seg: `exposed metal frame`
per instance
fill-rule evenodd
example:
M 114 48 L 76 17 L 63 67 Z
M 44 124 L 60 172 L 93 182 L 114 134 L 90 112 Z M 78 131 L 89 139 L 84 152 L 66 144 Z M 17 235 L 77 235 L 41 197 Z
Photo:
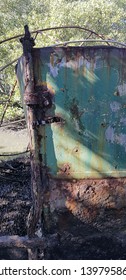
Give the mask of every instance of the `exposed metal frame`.
M 61 42 L 50 46 L 51 47 L 61 46 L 59 45 L 63 46 L 62 45 L 64 46 L 67 45 L 71 43 L 81 43 L 94 42 L 103 43 L 101 42 L 107 43 L 116 44 L 120 45 L 124 47 L 126 47 L 126 43 L 125 45 L 124 43 L 113 40 L 109 40 L 95 39 L 86 39 L 82 40 L 73 40 Z M 111 46 L 110 44 L 109 46 Z
M 46 28 L 35 30 L 30 32 L 30 34 L 35 34 L 35 36 L 34 40 L 36 39 L 38 34 L 42 34 L 43 32 L 50 31 L 66 29 L 80 29 L 78 30 L 89 32 L 89 35 L 87 39 L 79 40 L 73 40 L 65 41 L 48 46 L 49 47 L 65 46 L 71 43 L 82 43 L 83 46 L 83 43 L 88 43 L 92 42 L 101 43 L 105 43 L 109 46 L 111 46 L 111 44 L 115 44 L 126 48 L 126 44 L 121 42 L 119 42 L 115 40 L 105 39 L 105 36 L 103 35 L 101 35 L 94 31 L 85 27 L 78 26 L 74 25 L 76 26 L 58 26 Z M 11 40 L 15 40 L 19 38 L 20 38 L 26 34 L 23 33 L 9 38 L 3 39 L 5 40 L 0 41 L 0 44 L 4 43 Z M 16 62 L 19 58 L 19 57 L 17 58 L 11 62 L 10 62 L 6 65 L 5 65 L 0 68 L 0 72 L 4 70 L 8 67 Z M 101 39 L 88 39 L 93 35 L 94 35 L 100 38 Z
M 119 42 L 117 41 L 106 39 L 105 40 L 105 36 L 97 33 L 97 32 L 94 31 L 85 27 L 78 26 L 74 25 L 72 27 L 72 25 L 70 26 L 57 26 L 51 27 L 35 30 L 30 32 L 30 34 L 36 34 L 34 39 L 36 39 L 36 38 L 38 34 L 42 34 L 44 32 L 53 30 L 68 29 L 78 29 L 82 31 L 86 31 L 90 33 L 89 37 L 93 34 L 98 37 L 102 39 L 103 41 L 101 42 L 112 43 L 116 43 L 121 45 L 125 47 L 126 47 L 126 44 L 124 43 Z M 25 35 L 23 34 L 25 33 L 21 34 L 8 38 L 4 39 L 5 40 L 0 41 L 0 44 L 4 43 L 8 41 L 17 39 Z M 91 39 L 86 39 L 87 43 L 88 41 L 89 40 Z M 91 41 L 92 43 L 95 39 L 92 41 Z

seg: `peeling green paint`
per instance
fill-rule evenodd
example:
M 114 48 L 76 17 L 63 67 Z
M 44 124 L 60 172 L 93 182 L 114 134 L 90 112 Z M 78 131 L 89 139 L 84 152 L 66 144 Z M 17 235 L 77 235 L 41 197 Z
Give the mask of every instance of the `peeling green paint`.
M 126 177 L 126 163 L 125 159 L 126 149 L 126 49 L 111 47 L 65 47 L 63 48 L 50 48 L 32 49 L 35 85 L 44 86 L 51 94 L 53 103 L 52 107 L 47 110 L 45 114 L 47 118 L 51 116 L 60 116 L 64 121 L 64 123 L 52 123 L 38 128 L 42 136 L 40 150 L 43 157 L 43 167 L 47 169 L 48 176 L 59 178 L 74 178 L 78 179 L 91 178 L 118 177 Z M 23 64 L 23 58 L 21 58 L 18 63 L 17 73 L 20 87 L 21 94 L 23 95 L 24 89 L 23 71 L 25 71 Z M 42 113 L 42 108 L 38 107 L 39 114 L 36 115 L 41 119 Z

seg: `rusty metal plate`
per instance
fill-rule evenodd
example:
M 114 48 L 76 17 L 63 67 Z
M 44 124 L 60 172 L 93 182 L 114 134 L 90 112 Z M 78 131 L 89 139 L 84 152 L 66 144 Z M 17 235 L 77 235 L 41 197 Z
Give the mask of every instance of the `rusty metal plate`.
M 36 92 L 38 88 L 41 95 L 48 91 L 52 97 L 52 106 L 46 110 L 45 115 L 46 119 L 52 118 L 52 122 L 45 122 L 45 125 L 40 125 L 38 129 L 41 136 L 40 149 L 43 159 L 43 167 L 45 167 L 49 176 L 59 178 L 73 178 L 77 179 L 92 178 L 117 177 L 126 177 L 126 161 L 125 157 L 126 153 L 126 49 L 122 48 L 108 47 L 75 47 L 49 48 L 33 49 L 33 60 L 35 87 Z M 21 92 L 23 96 L 25 87 L 23 77 L 24 68 L 23 63 L 23 57 L 18 61 L 18 69 L 17 73 Z M 40 120 L 43 115 L 41 105 L 36 113 Z M 62 121 L 55 121 L 58 117 Z

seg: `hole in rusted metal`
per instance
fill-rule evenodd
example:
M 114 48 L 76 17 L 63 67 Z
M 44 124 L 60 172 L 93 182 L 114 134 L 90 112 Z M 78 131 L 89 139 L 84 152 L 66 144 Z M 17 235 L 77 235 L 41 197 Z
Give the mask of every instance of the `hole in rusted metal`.
M 106 127 L 107 124 L 105 123 L 101 123 L 102 128 L 103 127 Z
M 76 147 L 73 149 L 75 150 L 73 151 L 77 153 L 78 151 L 78 147 Z

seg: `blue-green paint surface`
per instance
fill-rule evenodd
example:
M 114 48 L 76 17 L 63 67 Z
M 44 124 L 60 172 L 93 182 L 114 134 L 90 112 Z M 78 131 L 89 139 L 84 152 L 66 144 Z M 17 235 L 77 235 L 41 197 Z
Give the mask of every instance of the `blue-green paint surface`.
M 48 171 L 51 176 L 66 178 L 75 178 L 79 179 L 88 178 L 96 178 L 113 176 L 114 177 L 126 176 L 126 83 L 126 50 L 112 47 L 71 47 L 67 48 L 49 48 L 33 49 L 33 59 L 35 82 L 36 85 L 45 85 L 52 94 L 53 102 L 53 107 L 46 112 L 46 116 L 59 116 L 63 118 L 64 124 L 55 123 L 46 125 L 44 128 L 39 128 L 43 137 L 41 143 L 41 152 L 43 156 L 44 165 L 48 167 Z

